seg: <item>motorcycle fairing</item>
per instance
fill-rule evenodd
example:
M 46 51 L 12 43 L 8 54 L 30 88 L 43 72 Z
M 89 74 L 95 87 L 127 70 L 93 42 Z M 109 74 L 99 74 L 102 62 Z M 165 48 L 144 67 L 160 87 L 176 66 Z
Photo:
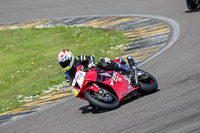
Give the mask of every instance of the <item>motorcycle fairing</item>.
M 97 77 L 96 81 L 99 82 L 103 82 L 108 79 L 112 77 L 113 76 L 113 72 L 103 71 L 97 71 Z
M 116 75 L 114 74 L 111 80 L 111 84 L 110 85 L 116 93 L 118 97 L 120 102 L 124 101 L 123 100 L 123 98 L 124 98 L 130 94 L 132 92 L 137 89 L 138 89 L 137 87 L 135 88 L 126 81 L 125 79 L 120 73 L 116 72 L 115 71 Z M 113 86 L 112 83 L 112 82 L 114 82 Z
M 86 73 L 87 72 L 79 71 L 75 74 L 75 77 L 72 83 L 72 86 L 75 86 L 76 82 L 80 88 L 82 88 L 84 80 Z
M 91 82 L 96 83 L 100 83 L 106 85 L 110 87 L 114 90 L 118 97 L 120 102 L 133 91 L 139 88 L 135 88 L 127 82 L 123 76 L 118 72 L 114 71 L 96 70 L 97 71 L 92 70 L 87 72 L 81 71 L 78 68 L 74 79 L 72 85 L 73 86 L 72 90 L 73 94 L 74 94 L 78 97 L 85 99 L 84 94 L 86 90 L 90 89 L 96 92 L 100 91 L 99 90 L 94 84 L 88 87 L 87 86 L 88 83 Z M 78 87 L 77 85 L 78 83 Z

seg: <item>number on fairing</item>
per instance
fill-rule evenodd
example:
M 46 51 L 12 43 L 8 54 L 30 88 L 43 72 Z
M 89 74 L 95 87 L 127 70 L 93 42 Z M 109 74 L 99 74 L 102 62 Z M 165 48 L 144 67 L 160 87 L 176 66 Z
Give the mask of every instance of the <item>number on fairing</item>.
M 84 78 L 86 74 L 86 72 L 82 72 L 80 71 L 76 73 L 76 78 L 75 76 L 76 81 L 79 86 L 79 87 L 83 87 L 82 86 L 84 79 Z

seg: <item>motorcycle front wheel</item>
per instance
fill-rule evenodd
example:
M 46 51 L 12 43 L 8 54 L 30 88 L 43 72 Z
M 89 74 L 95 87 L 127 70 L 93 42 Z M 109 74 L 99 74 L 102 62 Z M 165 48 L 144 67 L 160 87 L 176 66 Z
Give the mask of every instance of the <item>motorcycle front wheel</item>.
M 99 94 L 97 94 L 99 93 L 92 90 L 87 90 L 84 95 L 86 99 L 92 106 L 97 107 L 103 109 L 111 110 L 116 108 L 119 107 L 120 104 L 118 99 L 117 96 L 113 95 L 115 94 L 109 93 L 109 92 L 103 95 Z

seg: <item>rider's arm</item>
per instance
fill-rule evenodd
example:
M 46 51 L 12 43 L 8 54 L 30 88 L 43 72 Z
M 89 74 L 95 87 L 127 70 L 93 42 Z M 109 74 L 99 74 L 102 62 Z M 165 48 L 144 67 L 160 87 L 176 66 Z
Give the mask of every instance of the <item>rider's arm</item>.
M 88 67 L 92 64 L 95 64 L 95 60 L 94 56 L 93 56 L 79 55 L 81 56 L 77 56 L 76 59 L 76 66 L 83 65 L 85 66 L 83 67 Z
M 111 60 L 107 57 L 104 58 L 99 60 L 98 63 L 98 67 L 99 67 L 106 70 L 119 70 L 120 68 L 120 63 L 116 62 L 115 62 Z
M 64 75 L 67 83 L 70 85 L 72 84 L 73 79 L 71 79 L 69 73 L 65 72 L 65 75 Z
M 77 56 L 76 58 L 79 62 L 84 64 L 87 63 L 91 62 L 95 62 L 95 60 L 94 56 L 80 55 L 81 56 Z

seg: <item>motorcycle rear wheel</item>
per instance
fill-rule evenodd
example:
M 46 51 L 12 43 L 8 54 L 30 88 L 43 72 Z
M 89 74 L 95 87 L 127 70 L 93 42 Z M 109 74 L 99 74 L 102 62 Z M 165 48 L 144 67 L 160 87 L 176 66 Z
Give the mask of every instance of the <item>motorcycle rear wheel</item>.
M 153 76 L 149 73 L 142 70 L 137 70 L 140 71 L 144 72 L 145 75 L 147 75 L 147 78 L 143 78 L 143 80 L 139 75 L 140 90 L 141 93 L 144 94 L 150 94 L 156 92 L 158 89 L 158 85 L 157 80 L 153 77 L 155 76 Z
M 119 107 L 120 104 L 118 99 L 117 96 L 113 95 L 115 94 L 110 93 L 108 94 L 111 98 L 110 102 L 108 99 L 107 101 L 99 98 L 99 96 L 98 98 L 93 90 L 87 90 L 84 95 L 86 99 L 92 106 L 97 107 L 103 109 L 111 110 L 116 108 Z
M 199 0 L 186 0 L 187 5 L 188 9 L 193 10 L 191 9 L 196 9 L 197 8 L 199 4 Z

